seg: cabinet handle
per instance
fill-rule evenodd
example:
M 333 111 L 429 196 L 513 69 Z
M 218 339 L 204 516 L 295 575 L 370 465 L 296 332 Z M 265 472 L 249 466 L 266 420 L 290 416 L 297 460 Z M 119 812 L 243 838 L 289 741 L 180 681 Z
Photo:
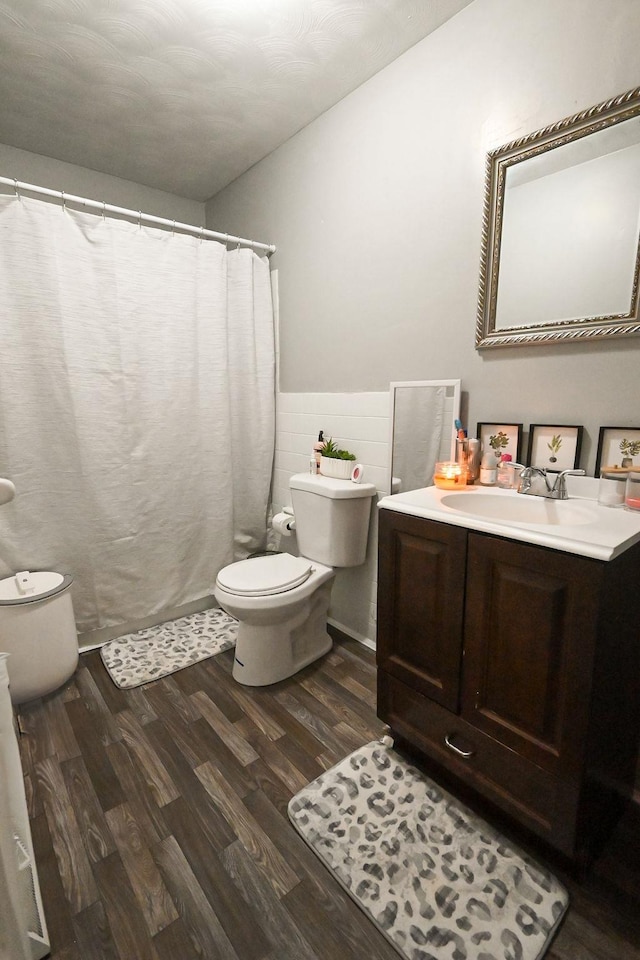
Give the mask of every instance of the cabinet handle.
M 448 733 L 444 738 L 445 744 L 453 751 L 464 758 L 469 758 L 473 756 L 475 752 L 474 750 L 466 751 L 459 748 L 452 743 L 450 739 L 450 735 Z

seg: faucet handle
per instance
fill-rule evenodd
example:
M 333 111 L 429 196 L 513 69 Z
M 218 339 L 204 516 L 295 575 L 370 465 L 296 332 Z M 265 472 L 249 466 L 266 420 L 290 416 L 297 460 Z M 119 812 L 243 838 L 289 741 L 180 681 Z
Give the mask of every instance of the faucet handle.
M 522 483 L 522 479 L 525 475 L 525 471 L 528 469 L 525 465 L 515 461 L 510 461 L 507 465 L 513 469 L 511 476 L 511 488 L 515 488 L 519 490 Z
M 571 475 L 585 475 L 585 470 L 581 469 L 566 469 L 558 473 L 557 477 L 552 489 L 552 493 L 555 499 L 561 499 L 563 500 L 568 498 L 566 487 L 566 476 Z
M 532 494 L 537 495 L 535 490 L 532 489 L 536 477 L 542 478 L 547 492 L 550 491 L 548 478 L 546 468 L 541 468 L 531 465 L 523 468 L 520 474 L 519 481 L 517 489 L 520 494 Z

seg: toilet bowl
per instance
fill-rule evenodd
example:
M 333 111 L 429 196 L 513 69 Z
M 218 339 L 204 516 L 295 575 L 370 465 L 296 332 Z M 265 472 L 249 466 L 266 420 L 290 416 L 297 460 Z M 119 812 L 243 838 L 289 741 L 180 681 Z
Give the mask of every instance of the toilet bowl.
M 364 563 L 372 498 L 377 489 L 372 485 L 307 474 L 291 476 L 290 484 L 300 556 L 284 553 L 256 557 L 230 564 L 219 571 L 213 593 L 218 604 L 239 622 L 233 670 L 233 678 L 245 685 L 260 686 L 274 683 L 291 676 L 329 651 L 332 643 L 326 624 L 336 567 L 355 566 Z
M 222 569 L 216 580 L 214 595 L 220 606 L 239 621 L 232 677 L 242 684 L 256 686 L 272 684 L 294 674 L 327 652 L 333 644 L 326 628 L 327 614 L 335 572 L 331 567 L 287 554 L 274 554 L 237 562 Z

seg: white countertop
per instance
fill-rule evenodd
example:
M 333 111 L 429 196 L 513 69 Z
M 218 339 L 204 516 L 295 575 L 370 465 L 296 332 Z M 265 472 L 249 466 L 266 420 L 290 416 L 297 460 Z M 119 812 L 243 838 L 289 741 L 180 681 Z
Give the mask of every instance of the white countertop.
M 598 481 L 587 477 L 567 477 L 570 500 L 554 501 L 493 487 L 471 486 L 459 488 L 455 493 L 456 509 L 443 503 L 454 491 L 440 489 L 432 486 L 383 497 L 378 504 L 379 508 L 438 521 L 565 552 L 607 561 L 615 558 L 640 540 L 640 512 L 618 507 L 600 506 L 597 501 Z M 543 522 L 529 523 L 501 518 L 484 517 L 472 512 L 479 496 L 484 496 L 525 500 L 541 500 L 541 510 L 547 509 L 561 518 L 566 504 L 569 522 L 547 523 Z M 505 502 L 505 512 L 518 509 L 521 504 Z M 469 512 L 464 512 L 465 496 L 470 494 L 474 498 L 469 501 Z

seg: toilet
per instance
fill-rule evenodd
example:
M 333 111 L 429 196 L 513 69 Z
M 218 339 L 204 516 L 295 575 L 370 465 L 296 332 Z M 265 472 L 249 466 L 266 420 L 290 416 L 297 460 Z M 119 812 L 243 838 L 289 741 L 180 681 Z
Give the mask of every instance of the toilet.
M 300 556 L 283 553 L 251 558 L 233 563 L 219 570 L 213 594 L 220 606 L 239 621 L 233 669 L 233 678 L 244 685 L 259 686 L 271 684 L 291 676 L 329 651 L 333 645 L 326 624 L 335 568 L 357 566 L 365 560 L 372 500 L 376 492 L 375 485 L 308 474 L 297 474 L 290 478 L 291 497 Z

